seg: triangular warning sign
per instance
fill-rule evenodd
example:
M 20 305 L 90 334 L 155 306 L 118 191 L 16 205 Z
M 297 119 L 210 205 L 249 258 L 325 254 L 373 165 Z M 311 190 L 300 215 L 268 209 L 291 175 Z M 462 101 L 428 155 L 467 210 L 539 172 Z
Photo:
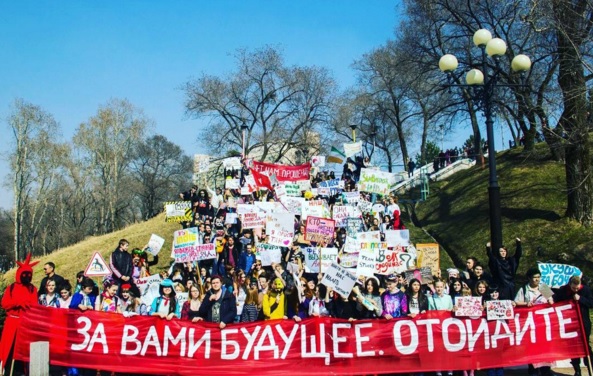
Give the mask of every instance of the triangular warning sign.
M 95 252 L 90 262 L 86 268 L 84 274 L 87 277 L 99 277 L 111 275 L 112 273 L 105 261 L 99 253 L 100 252 Z

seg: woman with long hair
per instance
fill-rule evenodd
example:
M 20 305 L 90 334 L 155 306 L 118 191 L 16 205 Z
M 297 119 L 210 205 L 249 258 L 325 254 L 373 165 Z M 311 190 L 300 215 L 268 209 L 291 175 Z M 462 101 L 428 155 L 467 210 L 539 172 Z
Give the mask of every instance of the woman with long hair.
M 59 307 L 62 308 L 69 308 L 71 300 L 72 300 L 72 287 L 69 281 L 70 280 L 64 280 L 62 284 L 58 287 L 59 289 L 59 295 L 58 299 Z
M 417 314 L 424 313 L 428 310 L 428 299 L 426 295 L 421 291 L 421 282 L 415 278 L 410 280 L 406 293 L 408 300 L 408 316 L 412 318 L 416 317 Z
M 106 279 L 103 283 L 104 290 L 102 294 L 96 299 L 95 306 L 95 310 L 99 311 L 117 313 L 122 313 L 121 302 L 118 296 L 117 297 L 118 286 L 114 280 L 110 279 Z
M 357 301 L 356 308 L 359 314 L 359 318 L 364 319 L 380 317 L 383 308 L 380 295 L 379 284 L 376 278 L 372 277 L 365 280 L 364 285 L 364 289 L 357 296 Z
M 198 286 L 192 285 L 188 291 L 188 300 L 184 302 L 181 311 L 181 320 L 189 320 L 193 322 L 199 321 L 199 310 L 203 297 L 202 293 Z
M 249 282 L 246 275 L 244 271 L 240 270 L 236 274 L 233 283 L 233 292 L 235 296 L 237 305 L 237 315 L 234 322 L 239 322 L 241 318 L 242 312 L 248 293 Z
M 170 320 L 174 317 L 180 317 L 180 308 L 177 302 L 173 282 L 167 278 L 160 282 L 159 291 L 160 295 L 153 300 L 150 311 L 152 316 L 156 316 Z
M 45 287 L 46 293 L 40 295 L 38 300 L 40 305 L 50 307 L 59 308 L 60 306 L 56 292 L 56 284 L 55 280 L 48 280 Z

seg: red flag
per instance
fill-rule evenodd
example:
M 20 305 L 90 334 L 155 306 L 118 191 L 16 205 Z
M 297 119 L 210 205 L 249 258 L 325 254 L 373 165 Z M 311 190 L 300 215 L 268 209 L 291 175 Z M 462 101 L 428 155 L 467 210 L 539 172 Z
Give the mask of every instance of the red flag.
M 253 175 L 255 182 L 258 187 L 264 187 L 270 190 L 273 190 L 273 188 L 269 177 L 268 176 L 258 172 L 253 169 L 250 169 L 252 175 Z

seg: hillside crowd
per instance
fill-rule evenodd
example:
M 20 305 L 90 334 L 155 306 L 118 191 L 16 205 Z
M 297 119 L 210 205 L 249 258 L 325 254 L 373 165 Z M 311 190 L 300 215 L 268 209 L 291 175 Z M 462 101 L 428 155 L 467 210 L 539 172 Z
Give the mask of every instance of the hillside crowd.
M 284 319 L 298 322 L 311 316 L 328 316 L 350 320 L 373 319 L 415 318 L 418 314 L 431 310 L 454 311 L 456 296 L 481 296 L 484 304 L 491 300 L 512 300 L 515 306 L 530 306 L 564 300 L 579 301 L 588 339 L 591 329 L 588 309 L 593 307 L 593 296 L 579 276 L 573 276 L 567 285 L 553 292 L 540 282 L 540 273 L 535 265 L 527 271 L 528 284 L 515 287 L 516 274 L 522 255 L 522 242 L 517 238 L 513 252 L 505 247 L 495 250 L 487 246 L 485 252 L 467 258 L 465 268 L 433 271 L 432 279 L 408 278 L 404 272 L 360 277 L 349 296 L 342 296 L 321 282 L 323 275 L 320 270 L 310 270 L 305 263 L 306 250 L 311 247 L 338 248 L 338 260 L 343 257 L 348 235 L 346 227 L 335 227 L 330 240 L 319 242 L 307 240 L 306 224 L 299 215 L 294 215 L 294 235 L 291 243 L 281 248 L 281 258 L 269 264 L 263 262 L 257 251 L 259 245 L 267 243 L 266 227 L 244 229 L 240 215 L 235 218 L 238 206 L 258 202 L 281 202 L 274 186 L 243 194 L 241 189 L 213 189 L 194 185 L 188 191 L 179 193 L 179 199 L 191 202 L 191 220 L 180 223 L 182 228 L 196 227 L 200 244 L 214 243 L 217 258 L 197 261 L 172 263 L 168 270 L 162 272 L 158 295 L 150 304 L 142 300 L 138 280 L 150 275 L 160 256 L 151 256 L 147 246 L 131 245 L 125 238 L 119 241 L 108 262 L 112 273 L 99 287 L 81 271 L 75 276 L 60 276 L 53 262 L 43 265 L 45 276 L 38 288 L 36 303 L 58 309 L 95 310 L 127 315 L 152 315 L 168 320 L 204 321 L 217 323 L 221 329 L 231 324 L 261 320 Z M 360 209 L 364 232 L 378 232 L 381 240 L 385 240 L 385 231 L 405 229 L 397 197 L 391 194 L 379 195 L 375 193 L 361 192 L 354 205 Z M 318 194 L 323 182 L 336 180 L 333 172 L 316 171 L 301 192 L 301 197 L 307 200 L 322 200 L 330 211 L 334 205 L 348 204 L 342 192 L 358 192 L 357 184 L 364 162 L 345 167 L 339 187 L 326 196 Z M 240 170 L 224 170 L 224 179 L 240 179 L 242 187 L 251 171 L 245 166 Z M 551 364 L 529 365 L 528 374 L 552 375 Z M 11 314 L 10 294 L 5 293 L 1 305 Z M 488 376 L 503 375 L 503 368 L 489 369 Z M 580 375 L 580 359 L 572 359 L 576 375 Z M 76 370 L 61 369 L 62 374 L 76 374 Z M 452 371 L 443 370 L 435 375 L 453 375 Z M 402 252 L 414 252 L 413 247 L 402 247 Z M 464 376 L 475 375 L 473 370 L 462 371 Z M 184 294 L 188 297 L 182 301 L 177 298 Z

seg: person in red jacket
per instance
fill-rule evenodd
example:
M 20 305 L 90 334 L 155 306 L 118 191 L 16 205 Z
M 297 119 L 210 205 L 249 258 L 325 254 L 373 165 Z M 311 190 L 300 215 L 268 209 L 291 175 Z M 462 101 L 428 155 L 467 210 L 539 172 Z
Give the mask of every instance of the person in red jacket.
M 28 254 L 24 262 L 17 261 L 18 268 L 15 275 L 15 282 L 8 286 L 4 292 L 1 302 L 1 306 L 6 312 L 6 318 L 0 342 L 0 374 L 5 374 L 4 371 L 16 337 L 16 332 L 20 322 L 20 316 L 32 305 L 38 305 L 38 292 L 36 287 L 31 284 L 33 273 L 32 267 L 40 261 L 30 262 L 31 254 Z

